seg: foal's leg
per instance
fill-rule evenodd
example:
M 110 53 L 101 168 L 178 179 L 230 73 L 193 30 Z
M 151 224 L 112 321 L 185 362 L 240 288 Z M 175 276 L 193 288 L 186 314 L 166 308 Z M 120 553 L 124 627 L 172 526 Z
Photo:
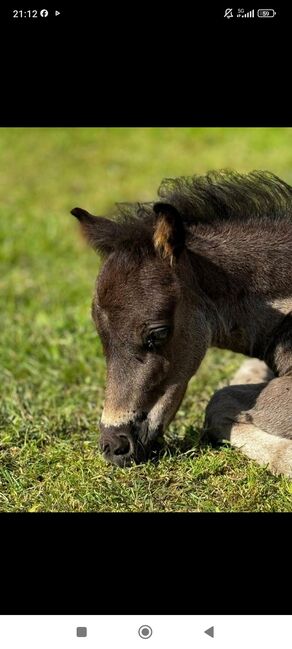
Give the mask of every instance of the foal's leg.
M 273 372 L 269 369 L 265 362 L 255 358 L 251 358 L 244 360 L 242 364 L 231 380 L 229 385 L 248 384 L 253 384 L 267 382 L 271 380 L 274 376 Z
M 253 359 L 245 362 L 233 379 L 232 385 L 218 391 L 211 399 L 206 410 L 205 428 L 211 437 L 221 440 L 229 440 L 232 445 L 239 448 L 250 458 L 256 460 L 259 464 L 266 465 L 274 473 L 280 473 L 292 477 L 292 377 L 287 377 L 274 378 L 271 372 L 263 362 Z M 240 386 L 233 384 L 235 379 L 241 382 Z

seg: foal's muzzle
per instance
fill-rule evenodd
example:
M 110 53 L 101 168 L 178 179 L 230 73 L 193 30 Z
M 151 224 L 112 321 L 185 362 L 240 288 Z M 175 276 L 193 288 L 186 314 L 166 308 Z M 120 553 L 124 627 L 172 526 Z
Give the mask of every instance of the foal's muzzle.
M 108 427 L 101 424 L 100 427 L 101 434 L 100 439 L 100 448 L 106 460 L 121 467 L 129 466 L 134 463 L 141 463 L 147 460 L 153 449 L 153 444 L 150 442 L 148 434 L 148 424 L 146 416 L 136 421 L 124 426 L 114 427 Z
M 130 465 L 134 459 L 135 445 L 130 431 L 123 427 L 103 427 L 101 424 L 101 434 L 100 445 L 102 453 L 107 461 L 116 464 L 121 467 Z

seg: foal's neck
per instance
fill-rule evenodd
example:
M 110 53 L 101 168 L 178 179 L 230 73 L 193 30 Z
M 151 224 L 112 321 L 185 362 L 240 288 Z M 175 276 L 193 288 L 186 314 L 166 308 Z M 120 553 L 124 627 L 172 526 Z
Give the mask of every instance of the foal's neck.
M 263 220 L 261 223 L 252 221 L 246 223 L 238 222 L 222 222 L 214 225 L 200 224 L 194 229 L 189 247 L 191 260 L 196 282 L 199 286 L 202 306 L 212 331 L 212 345 L 248 355 L 261 357 L 269 336 L 283 318 L 292 308 L 292 273 L 290 260 L 292 252 L 292 225 L 287 225 L 284 220 L 281 227 L 277 224 Z

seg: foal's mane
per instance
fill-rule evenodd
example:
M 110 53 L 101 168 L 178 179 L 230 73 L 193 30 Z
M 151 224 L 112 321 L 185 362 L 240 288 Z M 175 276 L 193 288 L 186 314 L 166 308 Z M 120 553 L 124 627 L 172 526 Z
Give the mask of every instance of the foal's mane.
M 267 171 L 255 171 L 245 174 L 227 170 L 209 171 L 205 176 L 197 175 L 163 179 L 158 190 L 159 198 L 177 208 L 185 221 L 193 223 L 203 221 L 234 219 L 259 218 L 263 217 L 278 218 L 292 213 L 292 187 L 275 175 Z M 145 223 L 151 216 L 153 203 L 118 203 L 117 207 L 121 220 L 142 219 Z
M 186 222 L 194 223 L 202 221 L 225 220 L 244 220 L 251 218 L 260 218 L 265 217 L 277 219 L 292 214 L 292 187 L 270 172 L 266 171 L 255 171 L 245 174 L 241 174 L 227 170 L 211 171 L 204 176 L 179 177 L 174 179 L 170 178 L 163 180 L 158 191 L 159 197 L 164 201 L 174 205 L 181 213 Z
M 292 218 L 292 187 L 275 175 L 267 171 L 254 171 L 246 174 L 242 174 L 227 170 L 209 171 L 204 177 L 198 175 L 174 178 L 167 178 L 162 181 L 158 191 L 158 199 L 175 207 L 180 213 L 186 228 L 203 222 L 208 223 L 230 220 L 244 221 L 252 219 L 267 219 L 277 220 L 287 218 Z M 156 218 L 153 209 L 154 202 L 145 203 L 120 203 L 116 204 L 115 219 L 119 225 L 117 246 L 121 249 L 144 254 L 150 251 L 152 247 L 153 226 Z

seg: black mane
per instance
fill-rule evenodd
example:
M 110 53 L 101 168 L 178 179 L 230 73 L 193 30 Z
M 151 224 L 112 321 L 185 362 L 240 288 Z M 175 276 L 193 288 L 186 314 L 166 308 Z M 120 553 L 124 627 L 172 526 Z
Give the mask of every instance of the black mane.
M 292 218 L 292 187 L 270 172 L 264 171 L 255 171 L 245 174 L 241 174 L 227 170 L 211 171 L 204 176 L 193 175 L 188 177 L 168 178 L 163 180 L 158 191 L 158 200 L 173 205 L 180 213 L 186 228 L 201 222 L 209 223 L 230 220 L 271 219 L 275 220 L 287 218 Z M 113 218 L 118 224 L 115 243 L 116 250 L 140 256 L 154 252 L 153 243 L 153 229 L 156 217 L 153 207 L 156 202 L 148 203 L 118 203 Z
M 219 220 L 257 218 L 266 217 L 276 219 L 287 216 L 292 216 L 292 187 L 275 175 L 267 171 L 255 171 L 245 174 L 241 174 L 227 170 L 211 171 L 204 176 L 198 175 L 174 178 L 167 178 L 162 181 L 158 191 L 159 199 L 174 206 L 180 212 L 183 219 L 186 223 L 192 223 Z M 117 203 L 117 220 L 130 228 L 134 226 L 148 227 L 154 221 L 153 207 L 154 203 Z
M 270 172 L 264 171 L 256 171 L 246 174 L 241 174 L 227 170 L 211 171 L 204 176 L 196 176 L 164 179 L 161 184 L 157 194 L 164 201 L 174 205 L 181 214 L 186 222 L 196 223 L 202 221 L 226 220 L 233 219 L 244 220 L 251 218 L 260 218 L 264 217 L 276 219 L 292 215 L 292 187 Z

